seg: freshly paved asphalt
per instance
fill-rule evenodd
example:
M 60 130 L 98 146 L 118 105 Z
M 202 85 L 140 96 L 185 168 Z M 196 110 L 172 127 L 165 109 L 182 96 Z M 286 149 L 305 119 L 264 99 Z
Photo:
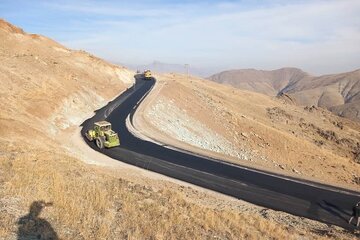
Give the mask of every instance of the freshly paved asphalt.
M 95 116 L 85 121 L 81 133 L 88 145 L 95 150 L 115 159 L 174 178 L 178 179 L 237 198 L 268 208 L 286 212 L 291 214 L 316 220 L 329 224 L 337 225 L 349 230 L 355 229 L 347 223 L 350 216 L 352 207 L 360 200 L 360 193 L 317 183 L 297 179 L 227 163 L 220 160 L 210 158 L 189 152 L 173 150 L 157 144 L 139 139 L 132 135 L 127 128 L 125 122 L 129 113 L 131 122 L 138 105 L 154 85 L 155 80 L 146 81 L 138 79 L 134 85 L 102 109 L 97 110 Z M 106 119 L 112 123 L 113 129 L 119 133 L 121 146 L 109 149 L 99 150 L 93 142 L 89 142 L 85 137 L 85 132 L 92 127 L 94 122 Z

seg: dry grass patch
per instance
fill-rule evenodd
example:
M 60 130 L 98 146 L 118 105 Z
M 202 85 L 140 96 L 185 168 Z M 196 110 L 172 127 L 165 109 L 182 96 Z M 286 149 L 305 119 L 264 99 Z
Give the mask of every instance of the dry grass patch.
M 45 207 L 40 216 L 50 223 L 61 239 L 210 239 L 296 239 L 305 233 L 295 229 L 290 229 L 264 218 L 260 215 L 236 211 L 226 208 L 218 209 L 187 201 L 183 192 L 176 192 L 168 188 L 153 189 L 152 187 L 133 183 L 123 179 L 114 177 L 103 171 L 87 165 L 56 151 L 36 150 L 29 147 L 22 147 L 20 151 L 14 147 L 0 148 L 0 239 L 14 239 L 17 233 L 18 220 L 28 213 L 30 204 L 41 199 L 47 202 L 53 202 L 53 206 Z

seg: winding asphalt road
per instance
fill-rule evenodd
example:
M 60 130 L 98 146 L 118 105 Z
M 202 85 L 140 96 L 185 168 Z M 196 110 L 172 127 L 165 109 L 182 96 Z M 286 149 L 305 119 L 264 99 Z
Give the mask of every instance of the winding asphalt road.
M 295 215 L 312 219 L 329 224 L 337 225 L 349 230 L 354 230 L 347 222 L 350 217 L 352 207 L 360 200 L 360 192 L 356 192 L 308 181 L 301 180 L 271 173 L 231 164 L 219 160 L 206 157 L 190 152 L 174 150 L 154 143 L 142 140 L 132 135 L 127 128 L 125 122 L 129 114 L 131 122 L 138 105 L 154 85 L 155 80 L 145 81 L 137 78 L 136 84 L 130 88 L 102 109 L 97 110 L 95 116 L 85 121 L 81 133 L 88 145 L 95 150 L 115 159 L 174 178 L 178 179 L 228 195 L 271 209 L 282 211 Z M 120 135 L 121 146 L 109 149 L 99 150 L 93 142 L 89 142 L 85 137 L 85 132 L 92 127 L 94 122 L 106 119 L 112 123 L 113 129 Z

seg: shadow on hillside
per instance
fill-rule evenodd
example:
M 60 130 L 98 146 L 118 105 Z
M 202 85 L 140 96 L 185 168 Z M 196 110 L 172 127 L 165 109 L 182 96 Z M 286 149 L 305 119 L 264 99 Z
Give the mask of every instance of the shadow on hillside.
M 48 221 L 44 219 L 39 217 L 43 208 L 48 206 L 52 206 L 52 203 L 46 203 L 43 201 L 34 201 L 31 205 L 28 214 L 19 218 L 17 224 L 19 225 L 18 228 L 17 239 L 20 240 L 36 239 L 47 240 L 57 240 L 59 239 L 57 234 L 51 225 Z

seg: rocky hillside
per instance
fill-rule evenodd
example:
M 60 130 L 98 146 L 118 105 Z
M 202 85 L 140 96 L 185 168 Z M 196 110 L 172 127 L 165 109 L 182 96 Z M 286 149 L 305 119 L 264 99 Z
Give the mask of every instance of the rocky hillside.
M 0 106 L 1 110 L 0 125 L 0 138 L 16 135 L 20 129 L 24 129 L 24 134 L 43 136 L 43 132 L 50 133 L 55 137 L 58 130 L 80 124 L 84 116 L 88 115 L 91 110 L 118 94 L 133 82 L 133 72 L 121 67 L 110 64 L 86 52 L 70 50 L 48 38 L 34 34 L 27 34 L 21 29 L 11 25 L 4 20 L 0 20 L 0 75 L 1 83 L 0 87 L 1 97 Z M 76 116 L 71 116 L 71 113 L 76 113 Z
M 326 108 L 335 113 L 341 116 L 360 121 L 360 70 L 346 73 L 321 76 L 318 77 L 312 76 L 298 69 L 292 68 L 285 68 L 277 70 L 271 71 L 266 71 L 250 69 L 242 70 L 234 70 L 222 72 L 214 75 L 208 78 L 216 82 L 228 84 L 238 88 L 244 89 L 261 93 L 271 96 L 275 96 L 281 93 L 285 93 L 293 98 L 299 105 L 316 106 Z
M 339 74 L 328 75 L 317 77 L 306 77 L 295 83 L 286 87 L 283 91 L 294 97 L 300 104 L 309 106 L 313 105 L 326 108 L 341 116 L 360 121 L 360 70 L 355 70 L 357 71 Z

